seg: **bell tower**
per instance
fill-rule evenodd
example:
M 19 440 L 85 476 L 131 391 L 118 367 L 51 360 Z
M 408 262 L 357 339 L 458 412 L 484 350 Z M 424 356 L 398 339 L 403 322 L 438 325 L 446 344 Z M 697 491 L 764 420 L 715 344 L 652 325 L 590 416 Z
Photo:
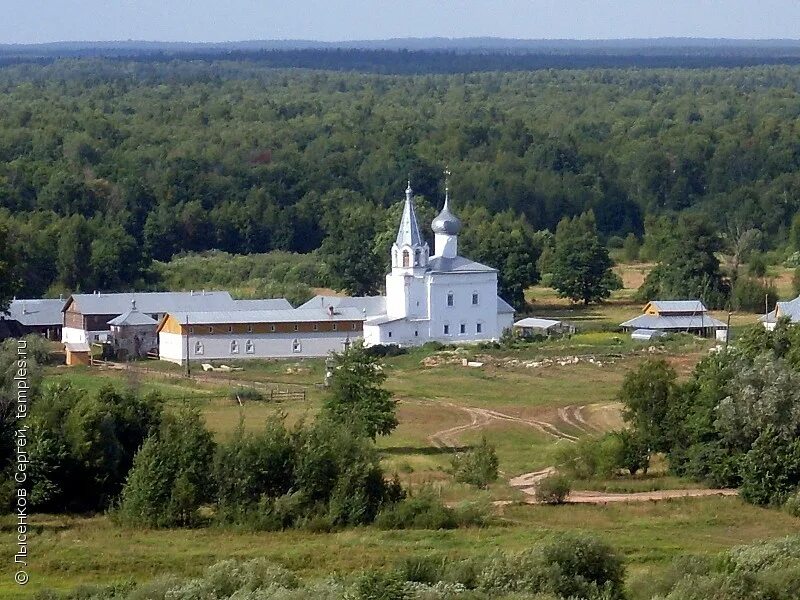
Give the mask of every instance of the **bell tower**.
M 430 256 L 430 249 L 420 232 L 413 201 L 413 192 L 409 181 L 405 194 L 405 201 L 396 239 L 391 250 L 391 262 L 392 268 L 386 279 L 387 303 L 387 314 L 393 317 L 408 317 L 421 316 L 426 312 L 427 303 L 424 299 L 424 277 Z

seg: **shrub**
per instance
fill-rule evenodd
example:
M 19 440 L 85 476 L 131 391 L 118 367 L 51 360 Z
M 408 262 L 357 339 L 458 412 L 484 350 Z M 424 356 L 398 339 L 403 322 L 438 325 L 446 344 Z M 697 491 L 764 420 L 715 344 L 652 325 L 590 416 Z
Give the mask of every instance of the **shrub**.
M 546 504 L 563 504 L 566 500 L 571 490 L 571 482 L 566 476 L 558 474 L 552 474 L 539 481 L 536 487 L 535 495 L 536 501 Z
M 431 584 L 444 580 L 444 574 L 447 564 L 447 560 L 443 557 L 432 555 L 423 555 L 406 557 L 398 566 L 397 570 L 401 577 L 406 581 Z
M 748 274 L 754 277 L 762 277 L 766 276 L 768 266 L 764 255 L 759 252 L 754 252 L 751 256 L 747 267 Z
M 621 468 L 623 447 L 623 440 L 617 434 L 607 434 L 601 437 L 583 437 L 576 444 L 563 447 L 559 452 L 559 467 L 565 470 L 573 477 L 579 479 L 589 479 L 595 477 L 611 477 L 617 469 Z
M 263 401 L 265 398 L 264 394 L 258 389 L 251 387 L 241 387 L 241 386 L 231 390 L 229 395 L 231 400 L 234 402 Z
M 795 517 L 800 517 L 800 491 L 798 491 L 788 497 L 784 504 L 784 509 L 791 515 Z
M 365 352 L 370 356 L 379 358 L 399 356 L 408 353 L 408 350 L 396 344 L 378 344 L 365 348 Z
M 629 233 L 626 237 L 623 244 L 623 250 L 625 259 L 629 262 L 633 262 L 639 260 L 640 249 L 641 247 L 638 239 L 633 233 Z
M 743 499 L 756 505 L 782 504 L 789 495 L 797 489 L 800 484 L 800 441 L 779 434 L 772 425 L 768 425 L 755 441 L 742 462 L 742 484 L 740 490 Z
M 405 600 L 410 599 L 410 595 L 406 588 L 406 585 L 396 573 L 387 573 L 376 571 L 370 571 L 361 575 L 356 582 L 354 589 L 354 600 Z
M 456 454 L 452 460 L 453 475 L 456 481 L 471 484 L 483 489 L 487 488 L 489 483 L 496 481 L 498 477 L 498 469 L 499 461 L 494 447 L 488 444 L 485 435 L 478 446 L 464 453 Z
M 634 431 L 627 429 L 612 433 L 619 441 L 618 453 L 616 463 L 616 467 L 627 469 L 631 475 L 635 475 L 640 470 L 646 473 L 649 467 L 650 460 L 649 449 L 643 439 Z
M 446 507 L 437 496 L 429 489 L 424 489 L 419 492 L 384 508 L 378 515 L 375 522 L 380 529 L 452 529 L 462 526 L 479 526 L 485 523 L 485 510 L 478 504 L 468 504 L 455 508 Z

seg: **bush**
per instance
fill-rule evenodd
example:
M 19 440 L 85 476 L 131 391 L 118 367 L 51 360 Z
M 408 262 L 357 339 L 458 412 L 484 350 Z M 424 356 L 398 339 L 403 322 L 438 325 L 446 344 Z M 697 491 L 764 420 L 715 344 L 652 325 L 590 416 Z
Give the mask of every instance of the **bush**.
M 649 451 L 647 445 L 643 439 L 634 431 L 628 429 L 612 433 L 619 441 L 619 445 L 616 463 L 616 467 L 627 469 L 631 475 L 635 475 L 640 470 L 646 474 L 649 467 L 650 459 Z
M 444 575 L 448 561 L 443 557 L 432 555 L 423 555 L 406 557 L 398 566 L 397 570 L 403 580 L 413 582 L 432 584 L 444 580 Z
M 489 483 L 496 481 L 498 477 L 498 469 L 499 461 L 494 447 L 489 445 L 484 435 L 480 445 L 466 452 L 454 456 L 451 463 L 455 480 L 461 482 L 471 484 L 483 489 L 487 488 Z
M 800 491 L 798 491 L 788 497 L 784 504 L 784 509 L 791 515 L 795 517 L 800 517 Z
M 760 252 L 756 252 L 751 255 L 747 270 L 749 275 L 753 277 L 762 277 L 766 276 L 768 266 L 764 255 Z
M 403 355 L 408 353 L 408 350 L 396 344 L 378 344 L 365 348 L 365 352 L 369 355 L 378 358 L 391 357 Z
M 563 504 L 566 500 L 571 490 L 571 482 L 566 476 L 558 474 L 551 474 L 538 482 L 535 493 L 535 497 L 538 502 L 546 504 Z
M 437 496 L 429 489 L 423 489 L 418 493 L 384 508 L 378 515 L 375 522 L 380 529 L 452 529 L 462 526 L 482 525 L 485 521 L 485 511 L 477 505 L 470 504 L 455 508 L 446 507 Z
M 237 403 L 240 402 L 242 403 L 250 401 L 263 401 L 265 398 L 264 394 L 258 389 L 251 387 L 241 387 L 241 386 L 234 389 L 230 392 L 229 396 L 232 401 Z
M 406 600 L 410 599 L 410 595 L 406 588 L 406 583 L 395 573 L 386 573 L 378 571 L 370 571 L 361 575 L 354 586 L 354 600 Z
M 639 260 L 640 250 L 641 246 L 637 237 L 633 233 L 629 233 L 626 237 L 623 244 L 623 250 L 625 259 L 629 262 L 633 262 Z
M 577 479 L 590 479 L 596 477 L 606 478 L 612 476 L 621 466 L 623 454 L 623 441 L 617 434 L 607 434 L 601 437 L 583 437 L 575 444 L 563 447 L 559 452 L 559 468 L 566 470 L 571 476 Z

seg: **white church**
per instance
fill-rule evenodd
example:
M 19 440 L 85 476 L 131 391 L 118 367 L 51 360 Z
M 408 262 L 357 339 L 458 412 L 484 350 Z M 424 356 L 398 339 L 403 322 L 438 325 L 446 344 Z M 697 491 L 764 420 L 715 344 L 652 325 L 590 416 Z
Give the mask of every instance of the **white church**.
M 359 307 L 364 315 L 363 335 L 365 345 L 390 344 L 413 346 L 434 340 L 446 343 L 472 342 L 496 340 L 513 325 L 514 309 L 497 295 L 498 270 L 458 255 L 458 236 L 462 223 L 450 210 L 449 189 L 445 195 L 444 207 L 431 224 L 435 237 L 435 247 L 433 256 L 419 229 L 409 182 L 405 203 L 396 240 L 391 249 L 391 270 L 386 277 L 386 297 L 339 298 L 318 296 L 303 306 Z

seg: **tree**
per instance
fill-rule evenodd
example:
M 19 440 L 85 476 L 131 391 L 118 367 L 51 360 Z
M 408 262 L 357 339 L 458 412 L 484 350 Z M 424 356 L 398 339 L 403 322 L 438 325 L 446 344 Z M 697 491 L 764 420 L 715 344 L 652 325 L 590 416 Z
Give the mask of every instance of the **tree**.
M 0 224 L 0 316 L 8 309 L 11 300 L 17 292 L 19 285 L 15 272 L 15 262 L 13 253 L 9 241 L 9 233 L 6 227 Z
M 491 482 L 497 481 L 499 461 L 494 446 L 490 445 L 483 435 L 480 445 L 461 454 L 456 454 L 452 460 L 453 473 L 456 481 L 472 484 L 484 490 Z
M 552 260 L 552 285 L 562 297 L 567 297 L 574 301 L 581 301 L 585 304 L 592 302 L 598 302 L 610 296 L 611 291 L 619 287 L 618 279 L 611 270 L 612 264 L 607 248 L 602 244 L 597 233 L 593 214 L 589 212 L 572 219 L 565 218 L 559 223 L 555 238 L 555 248 Z
M 721 239 L 716 231 L 702 218 L 684 217 L 677 220 L 663 244 L 659 257 L 659 263 L 647 276 L 638 293 L 639 297 L 644 300 L 663 299 L 700 299 L 712 308 L 724 306 L 730 288 L 723 278 L 716 253 L 722 249 Z
M 162 527 L 195 525 L 199 519 L 198 510 L 202 504 L 214 498 L 212 467 L 215 445 L 211 434 L 206 428 L 199 412 L 187 408 L 176 414 L 167 414 L 157 433 L 149 437 L 136 455 L 130 474 L 123 490 L 117 516 L 124 523 L 135 526 Z
M 325 218 L 327 235 L 322 245 L 320 252 L 328 267 L 330 276 L 337 286 L 348 293 L 357 296 L 375 294 L 379 289 L 382 277 L 385 273 L 384 260 L 373 251 L 376 228 L 376 211 L 362 202 L 355 204 L 351 194 L 337 193 L 328 196 L 324 201 L 328 204 L 336 204 L 336 210 L 332 210 Z
M 350 428 L 355 432 L 373 439 L 378 435 L 388 435 L 397 426 L 396 407 L 397 401 L 392 398 L 392 393 L 383 387 L 386 377 L 381 363 L 366 350 L 361 342 L 357 342 L 343 353 L 333 354 L 334 365 L 331 385 L 323 406 L 323 412 L 330 420 Z
M 666 451 L 670 448 L 671 436 L 673 432 L 668 421 L 670 406 L 674 394 L 677 376 L 674 370 L 664 360 L 647 360 L 636 370 L 627 374 L 619 394 L 619 399 L 624 405 L 623 416 L 626 422 L 633 426 L 643 442 L 645 442 L 651 452 Z
M 746 454 L 742 463 L 742 475 L 741 494 L 745 500 L 757 505 L 781 505 L 800 485 L 800 442 L 795 438 L 784 435 L 775 427 L 768 425 L 753 443 L 752 447 Z
M 639 259 L 640 245 L 638 238 L 633 233 L 629 233 L 625 238 L 623 244 L 623 250 L 625 258 L 628 262 L 634 262 Z

